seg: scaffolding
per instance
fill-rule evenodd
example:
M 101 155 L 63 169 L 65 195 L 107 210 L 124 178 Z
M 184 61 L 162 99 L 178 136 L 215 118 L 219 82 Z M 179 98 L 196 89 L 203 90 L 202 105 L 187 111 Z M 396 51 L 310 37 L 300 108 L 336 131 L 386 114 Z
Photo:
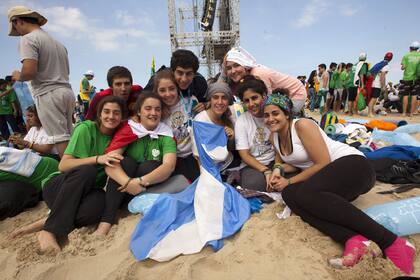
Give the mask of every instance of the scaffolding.
M 221 63 L 224 56 L 230 48 L 239 44 L 239 0 L 205 0 L 200 3 L 196 0 L 192 0 L 190 4 L 186 4 L 185 1 L 168 0 L 169 29 L 172 52 L 178 49 L 190 49 L 199 57 L 201 65 L 206 67 L 208 77 L 212 77 L 220 72 Z

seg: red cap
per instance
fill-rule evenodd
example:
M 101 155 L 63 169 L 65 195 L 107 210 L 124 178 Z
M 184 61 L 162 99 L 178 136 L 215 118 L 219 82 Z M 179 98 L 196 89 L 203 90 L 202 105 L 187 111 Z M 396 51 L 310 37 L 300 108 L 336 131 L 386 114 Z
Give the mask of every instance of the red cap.
M 384 57 L 384 60 L 391 61 L 393 57 L 393 53 L 391 52 L 387 52 Z

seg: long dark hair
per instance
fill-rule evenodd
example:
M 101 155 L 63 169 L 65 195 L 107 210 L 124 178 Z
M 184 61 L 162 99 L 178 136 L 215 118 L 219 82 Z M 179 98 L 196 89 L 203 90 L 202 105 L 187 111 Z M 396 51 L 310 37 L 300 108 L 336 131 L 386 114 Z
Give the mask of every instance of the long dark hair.
M 316 76 L 317 72 L 316 70 L 312 70 L 307 81 L 310 86 L 310 87 L 314 87 L 315 82 L 314 81 L 314 80 Z

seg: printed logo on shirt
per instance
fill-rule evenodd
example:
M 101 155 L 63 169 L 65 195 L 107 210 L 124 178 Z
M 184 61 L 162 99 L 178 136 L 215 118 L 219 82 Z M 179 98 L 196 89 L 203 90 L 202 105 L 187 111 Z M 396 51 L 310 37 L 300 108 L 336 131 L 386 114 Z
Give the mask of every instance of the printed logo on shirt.
M 188 124 L 187 120 L 185 116 L 181 111 L 176 111 L 178 112 L 174 112 L 171 116 L 171 127 L 173 131 L 175 139 L 176 139 L 177 145 L 180 145 L 188 142 L 189 140 L 190 135 L 188 129 Z
M 159 159 L 160 151 L 157 149 L 152 149 L 152 152 L 153 160 L 157 160 Z
M 264 128 L 262 127 L 257 127 L 254 137 L 253 142 L 256 147 L 259 156 L 260 156 L 270 151 L 271 149 L 271 143 L 268 141 L 270 140 L 265 140 L 266 138 L 266 132 Z

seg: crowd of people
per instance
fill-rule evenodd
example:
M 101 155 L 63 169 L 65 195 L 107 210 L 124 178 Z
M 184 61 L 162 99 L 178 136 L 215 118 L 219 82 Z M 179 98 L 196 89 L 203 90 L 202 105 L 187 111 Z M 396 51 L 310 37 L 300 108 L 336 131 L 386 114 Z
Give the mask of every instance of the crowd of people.
M 401 62 L 401 69 L 405 72 L 400 82 L 394 85 L 390 82 L 387 83 L 386 77 L 390 70 L 389 62 L 393 59 L 393 52 L 388 52 L 384 55 L 384 59 L 371 67 L 370 63 L 366 62 L 367 57 L 366 53 L 360 53 L 357 63 L 339 63 L 331 62 L 328 69 L 324 63 L 318 65 L 318 70 L 313 70 L 307 80 L 305 76 L 298 76 L 298 78 L 306 87 L 308 94 L 307 107 L 313 112 L 315 108 L 319 108 L 320 114 L 330 110 L 336 113 L 344 112 L 349 115 L 358 114 L 362 114 L 365 107 L 367 108 L 366 116 L 373 117 L 379 113 L 391 113 L 391 109 L 395 109 L 403 116 L 410 116 L 419 114 L 418 108 L 420 105 L 420 88 L 419 81 L 420 77 L 419 58 L 419 42 L 415 41 L 409 46 L 409 52 L 403 58 Z M 359 97 L 364 100 L 359 103 Z
M 0 147 L 7 150 L 13 163 L 13 153 L 27 152 L 26 157 L 33 162 L 33 170 L 23 175 L 15 170 L 20 166 L 7 166 L 7 160 L 2 164 L 0 172 L 0 219 L 11 217 L 32 206 L 42 197 L 50 210 L 47 217 L 14 231 L 13 238 L 37 231 L 41 250 L 61 250 L 56 238 L 67 235 L 75 228 L 98 223 L 95 235 L 106 235 L 118 219 L 117 213 L 131 198 L 142 193 L 156 191 L 174 193 L 181 191 L 200 176 L 200 164 L 192 128 L 195 122 L 203 122 L 224 127 L 229 154 L 218 164 L 225 180 L 238 169 L 239 177 L 233 183 L 252 190 L 282 192 L 285 203 L 305 221 L 344 246 L 343 266 L 354 266 L 367 251 L 367 240 L 375 242 L 398 268 L 406 274 L 413 273 L 414 246 L 386 229 L 350 203 L 359 196 L 369 191 L 375 184 L 375 173 L 362 153 L 349 145 L 331 140 L 314 121 L 303 117 L 305 104 L 309 96 L 311 112 L 317 107 L 338 112 L 344 107 L 354 114 L 354 101 L 365 91 L 369 78 L 373 79 L 371 102 L 375 103 L 386 83 L 387 64 L 393 58 L 391 53 L 386 54 L 383 62 L 369 69 L 366 63 L 366 55 L 360 55 L 357 65 L 331 63 L 329 71 L 323 63 L 309 75 L 307 91 L 303 81 L 257 63 L 254 57 L 243 48 L 234 47 L 225 55 L 222 73 L 209 84 L 199 72 L 199 60 L 192 51 L 180 49 L 173 52 L 169 68 L 163 67 L 150 80 L 144 88 L 134 84 L 131 72 L 124 66 L 111 66 L 106 76 L 109 88 L 95 94 L 90 82 L 95 74 L 88 70 L 80 84 L 80 104 L 83 108 L 81 120 L 74 125 L 75 97 L 69 83 L 69 67 L 67 49 L 41 28 L 48 20 L 40 14 L 22 5 L 9 9 L 10 36 L 21 36 L 20 47 L 22 70 L 13 72 L 12 79 L 16 81 L 30 81 L 35 105 L 27 109 L 27 124 L 29 131 L 25 138 L 1 133 L 14 147 Z M 403 95 L 403 113 L 414 113 L 414 104 L 419 88 L 419 61 L 418 44 L 413 44 L 409 55 L 403 59 L 404 77 L 399 89 L 389 86 L 389 92 L 395 94 L 399 90 Z M 10 84 L 3 97 L 9 106 L 0 120 L 13 126 L 9 121 L 17 112 L 17 103 Z M 171 179 L 177 176 L 185 177 L 184 183 L 171 184 Z M 238 113 L 233 103 L 241 103 L 246 112 Z M 389 109 L 400 106 L 390 97 Z M 346 171 L 351 167 L 359 176 L 354 176 Z M 408 96 L 413 106 L 407 111 Z

